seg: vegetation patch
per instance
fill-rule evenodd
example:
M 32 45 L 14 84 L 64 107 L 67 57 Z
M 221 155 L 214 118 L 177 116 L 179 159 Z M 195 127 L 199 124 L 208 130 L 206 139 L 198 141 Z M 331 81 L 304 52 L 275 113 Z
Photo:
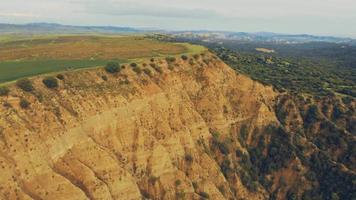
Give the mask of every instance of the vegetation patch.
M 120 68 L 121 70 L 119 63 L 117 62 L 110 62 L 106 64 L 105 69 L 108 73 L 112 73 L 112 74 L 120 72 Z
M 59 86 L 58 84 L 58 80 L 54 77 L 47 77 L 42 80 L 42 81 L 44 85 L 48 88 L 53 89 L 58 87 Z
M 30 104 L 31 103 L 27 100 L 23 98 L 20 99 L 20 104 L 19 104 L 21 108 L 25 109 L 29 108 Z
M 24 91 L 29 92 L 33 91 L 34 89 L 34 88 L 31 81 L 28 79 L 26 78 L 25 78 L 18 80 L 16 83 L 17 87 L 18 87 Z
M 0 89 L 0 96 L 7 96 L 8 95 L 10 91 L 7 87 L 3 86 L 1 86 Z

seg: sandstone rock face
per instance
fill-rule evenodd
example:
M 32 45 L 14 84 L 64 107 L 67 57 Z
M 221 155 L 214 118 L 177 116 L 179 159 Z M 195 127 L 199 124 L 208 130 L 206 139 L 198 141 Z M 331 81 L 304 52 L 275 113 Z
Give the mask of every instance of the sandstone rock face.
M 116 75 L 108 74 L 102 69 L 95 69 L 64 73 L 65 78 L 58 89 L 52 90 L 44 87 L 41 76 L 32 80 L 36 89 L 34 93 L 26 93 L 11 85 L 9 97 L 0 97 L 0 199 L 46 199 L 50 200 L 111 199 L 133 200 L 138 199 L 199 199 L 207 196 L 211 199 L 267 199 L 267 194 L 262 188 L 252 194 L 242 185 L 239 177 L 228 181 L 222 172 L 219 163 L 219 157 L 213 156 L 209 150 L 212 137 L 212 130 L 219 132 L 221 138 L 240 128 L 242 124 L 250 124 L 257 128 L 272 124 L 278 124 L 273 108 L 277 93 L 272 89 L 237 73 L 207 51 L 204 56 L 190 62 L 177 59 L 176 63 L 168 63 L 163 59 L 157 59 L 155 64 L 161 67 L 163 72 L 158 72 L 150 66 L 142 67 L 150 70 L 153 74 L 136 74 L 128 66 Z M 26 98 L 31 103 L 29 109 L 21 109 L 18 104 L 20 98 Z M 246 143 L 253 143 L 253 132 L 248 130 Z M 102 76 L 107 76 L 108 80 L 103 80 Z M 2 106 L 5 102 L 11 105 Z

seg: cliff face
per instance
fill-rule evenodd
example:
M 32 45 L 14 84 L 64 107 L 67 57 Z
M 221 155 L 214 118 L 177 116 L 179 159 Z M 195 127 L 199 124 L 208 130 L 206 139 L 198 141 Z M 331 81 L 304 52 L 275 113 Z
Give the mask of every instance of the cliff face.
M 143 196 L 159 199 L 174 199 L 178 196 L 189 198 L 198 199 L 201 192 L 206 192 L 212 200 L 225 198 L 217 187 L 230 188 L 217 162 L 205 151 L 211 137 L 210 130 L 215 130 L 227 135 L 232 128 L 245 121 L 252 121 L 261 126 L 277 120 L 269 106 L 276 96 L 273 90 L 236 73 L 223 63 L 209 54 L 203 59 L 197 59 L 193 65 L 182 60 L 170 65 L 163 61 L 156 61 L 163 69 L 162 74 L 151 68 L 152 77 L 145 74 L 138 75 L 127 67 L 117 76 L 108 75 L 102 70 L 91 70 L 65 74 L 65 80 L 61 82 L 59 90 L 49 90 L 42 85 L 40 77 L 34 80 L 36 90 L 35 94 L 24 93 L 13 87 L 11 97 L 0 99 L 11 104 L 12 108 L 1 107 L 0 131 L 1 135 L 1 152 L 0 156 L 2 171 L 0 182 L 2 199 L 11 199 L 17 197 L 25 199 L 139 199 Z M 23 96 L 31 102 L 30 108 L 25 110 L 18 107 L 19 96 Z M 250 195 L 241 187 L 237 187 L 240 183 L 236 179 L 236 188 L 241 189 L 241 196 Z M 253 195 L 254 198 L 263 198 L 262 194 Z M 107 82 L 102 79 L 103 75 L 109 76 Z M 229 190 L 227 197 L 234 196 Z
M 268 132 L 269 127 L 279 127 L 280 123 L 274 111 L 279 95 L 272 89 L 235 72 L 214 56 L 207 52 L 198 58 L 187 61 L 179 59 L 171 64 L 162 59 L 154 61 L 155 66 L 161 66 L 161 72 L 144 63 L 142 68 L 149 69 L 151 73 L 135 73 L 128 65 L 117 75 L 108 74 L 102 69 L 96 69 L 65 73 L 58 89 L 47 89 L 42 83 L 41 77 L 34 78 L 35 93 L 24 93 L 12 85 L 9 97 L 0 97 L 0 102 L 7 106 L 0 106 L 0 199 L 143 199 L 198 199 L 202 198 L 219 199 L 268 199 L 272 190 L 281 187 L 277 179 L 283 175 L 290 177 L 285 180 L 291 186 L 305 170 L 299 160 L 287 153 L 292 164 L 282 163 L 284 169 L 274 172 L 261 172 L 278 178 L 270 180 L 270 191 L 261 185 L 259 181 L 247 181 L 252 174 L 246 171 L 251 165 L 250 158 L 246 159 L 246 155 L 251 155 L 251 149 L 278 139 L 283 144 L 284 139 Z M 26 98 L 31 104 L 27 110 L 19 107 L 20 98 Z M 284 186 L 277 197 L 283 199 L 289 187 Z M 292 166 L 301 167 L 300 171 L 291 171 Z M 262 150 L 263 155 L 268 154 L 269 150 Z M 261 136 L 265 142 L 259 143 Z M 260 164 L 252 162 L 256 166 Z

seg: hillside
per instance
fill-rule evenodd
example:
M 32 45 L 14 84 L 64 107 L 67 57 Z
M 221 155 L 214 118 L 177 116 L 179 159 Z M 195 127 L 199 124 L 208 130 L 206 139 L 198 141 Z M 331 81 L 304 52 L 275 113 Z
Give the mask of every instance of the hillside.
M 339 99 L 296 98 L 286 93 L 280 93 L 245 76 L 237 73 L 209 52 L 187 57 L 142 59 L 137 66 L 125 64 L 118 74 L 110 74 L 100 68 L 61 73 L 58 89 L 49 89 L 42 83 L 43 77 L 39 76 L 31 79 L 35 89 L 31 92 L 24 92 L 14 84 L 9 86 L 10 93 L 0 98 L 0 153 L 0 199 L 177 199 L 352 199 L 356 197 L 355 118 L 355 101 L 343 102 Z M 23 98 L 29 103 L 26 107 L 22 105 Z

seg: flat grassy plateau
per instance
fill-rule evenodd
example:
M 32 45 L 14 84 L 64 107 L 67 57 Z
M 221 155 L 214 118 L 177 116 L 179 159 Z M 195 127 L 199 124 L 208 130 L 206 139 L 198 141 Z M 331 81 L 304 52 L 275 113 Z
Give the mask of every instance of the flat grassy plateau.
M 84 68 L 102 66 L 108 62 L 114 60 L 120 63 L 124 63 L 150 57 L 159 57 L 183 54 L 189 54 L 198 53 L 203 50 L 203 47 L 190 45 L 183 43 L 167 43 L 158 41 L 141 36 L 47 36 L 41 37 L 37 36 L 32 38 L 28 37 L 22 39 L 10 37 L 0 41 L 0 83 L 12 81 L 20 78 L 54 72 Z

